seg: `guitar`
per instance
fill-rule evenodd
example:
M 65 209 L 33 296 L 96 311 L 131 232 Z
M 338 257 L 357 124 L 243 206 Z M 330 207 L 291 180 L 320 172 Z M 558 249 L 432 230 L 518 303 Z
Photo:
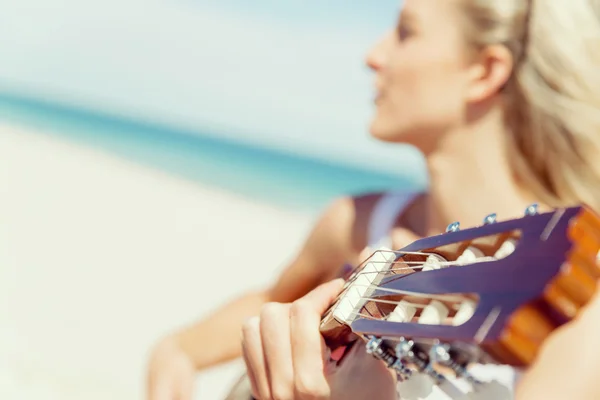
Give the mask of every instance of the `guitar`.
M 585 206 L 578 206 L 539 214 L 535 206 L 530 206 L 522 218 L 497 223 L 493 214 L 485 218 L 483 226 L 462 230 L 457 223 L 449 225 L 446 233 L 418 240 L 398 251 L 379 249 L 352 272 L 339 296 L 322 317 L 321 332 L 332 351 L 364 341 L 368 353 L 381 360 L 396 373 L 401 383 L 424 375 L 451 398 L 460 399 L 488 391 L 482 398 L 508 398 L 509 392 L 502 392 L 492 383 L 482 381 L 472 373 L 472 365 L 506 365 L 516 368 L 526 368 L 534 361 L 542 343 L 558 327 L 572 320 L 594 295 L 600 274 L 599 258 L 600 244 L 600 217 Z M 251 400 L 248 381 L 242 380 L 228 396 L 228 400 Z

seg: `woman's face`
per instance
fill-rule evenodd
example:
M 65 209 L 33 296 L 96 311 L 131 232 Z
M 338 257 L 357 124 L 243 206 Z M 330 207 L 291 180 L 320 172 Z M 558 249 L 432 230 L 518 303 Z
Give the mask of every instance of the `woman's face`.
M 370 129 L 372 136 L 384 141 L 410 143 L 424 151 L 440 138 L 441 134 L 464 120 L 465 108 L 465 93 L 467 81 L 467 47 L 462 31 L 460 10 L 456 0 L 405 0 L 396 29 L 386 34 L 384 38 L 372 48 L 367 57 L 367 64 L 375 72 L 376 110 Z

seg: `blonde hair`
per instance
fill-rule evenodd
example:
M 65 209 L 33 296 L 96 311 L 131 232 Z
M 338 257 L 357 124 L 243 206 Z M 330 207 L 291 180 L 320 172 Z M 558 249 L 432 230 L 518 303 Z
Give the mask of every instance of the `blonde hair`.
M 515 63 L 513 73 L 503 91 L 506 96 L 507 147 L 514 172 L 519 180 L 533 191 L 540 201 L 552 206 L 579 203 L 585 203 L 600 211 L 600 0 L 461 0 L 464 10 L 467 39 L 477 46 L 504 44 L 511 52 Z

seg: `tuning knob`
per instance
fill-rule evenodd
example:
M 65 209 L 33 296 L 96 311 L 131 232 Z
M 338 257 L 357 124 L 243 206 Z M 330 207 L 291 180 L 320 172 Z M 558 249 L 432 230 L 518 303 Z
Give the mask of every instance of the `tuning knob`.
M 483 224 L 485 225 L 489 225 L 495 223 L 496 223 L 497 218 L 497 214 L 495 213 L 494 213 L 487 215 L 483 220 Z
M 430 350 L 429 355 L 431 361 L 436 363 L 445 364 L 451 361 L 450 350 L 450 345 L 446 344 L 437 343 L 432 346 Z
M 394 370 L 396 373 L 398 381 L 401 382 L 405 381 L 411 378 L 413 371 L 407 367 L 401 359 L 396 359 L 396 361 L 392 364 L 390 368 Z
M 460 230 L 460 223 L 457 221 L 448 225 L 446 229 L 446 232 L 456 232 Z
M 376 355 L 382 351 L 381 347 L 383 340 L 380 338 L 375 337 L 371 337 L 367 343 L 366 344 L 366 351 L 367 353 L 372 355 Z
M 525 209 L 524 214 L 526 216 L 532 216 L 538 214 L 538 204 L 536 203 L 534 203 L 530 205 Z
M 435 363 L 446 366 L 453 370 L 457 377 L 467 379 L 465 380 L 469 381 L 474 384 L 480 383 L 467 371 L 465 366 L 457 362 L 453 357 L 451 353 L 450 347 L 448 344 L 436 343 L 430 349 L 429 354 L 430 362 L 435 364 Z
M 395 349 L 397 359 L 409 364 L 414 364 L 419 371 L 430 376 L 437 384 L 443 380 L 443 376 L 436 371 L 431 363 L 427 361 L 427 356 L 422 354 L 422 353 L 412 340 L 407 340 L 401 337 Z
M 409 358 L 413 357 L 413 353 L 412 350 L 414 346 L 414 342 L 411 340 L 407 340 L 404 338 L 400 338 L 399 342 L 398 343 L 395 348 L 396 356 L 398 359 L 402 359 Z
M 396 373 L 399 381 L 404 381 L 410 378 L 413 372 L 404 364 L 402 357 L 394 356 L 388 351 L 388 347 L 384 345 L 382 338 L 370 337 L 366 345 L 366 352 L 376 358 L 386 363 L 389 368 L 393 369 Z

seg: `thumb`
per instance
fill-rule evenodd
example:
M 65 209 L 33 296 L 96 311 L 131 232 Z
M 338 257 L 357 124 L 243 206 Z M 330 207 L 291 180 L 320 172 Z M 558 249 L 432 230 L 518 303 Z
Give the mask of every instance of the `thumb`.
M 420 236 L 415 234 L 413 231 L 406 229 L 397 229 L 392 234 L 392 240 L 396 248 L 402 248 L 421 238 Z
M 336 279 L 329 282 L 322 284 L 307 294 L 302 298 L 303 302 L 313 310 L 320 315 L 325 312 L 341 291 L 344 284 L 344 279 Z
M 366 246 L 359 254 L 359 262 L 362 262 L 368 258 L 373 254 L 373 251 L 370 247 Z

